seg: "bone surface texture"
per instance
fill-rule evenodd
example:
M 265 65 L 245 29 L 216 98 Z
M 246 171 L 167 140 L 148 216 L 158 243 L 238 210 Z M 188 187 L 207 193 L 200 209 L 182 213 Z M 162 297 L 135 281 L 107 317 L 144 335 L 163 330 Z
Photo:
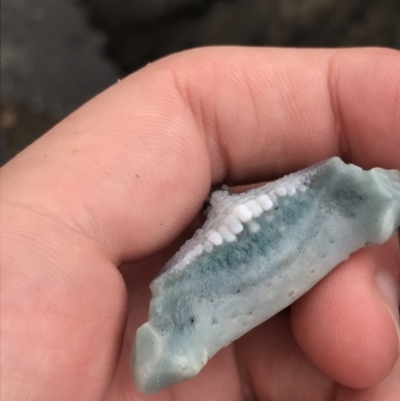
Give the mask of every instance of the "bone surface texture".
M 211 197 L 211 204 L 205 223 L 166 265 L 151 285 L 152 296 L 148 321 L 138 329 L 131 359 L 132 371 L 137 388 L 143 393 L 154 393 L 165 387 L 196 376 L 215 353 L 292 303 L 311 288 L 353 252 L 369 243 L 385 243 L 400 224 L 400 171 L 376 168 L 366 171 L 354 165 L 345 164 L 338 158 L 333 158 L 242 194 L 230 194 L 227 190 L 215 191 Z

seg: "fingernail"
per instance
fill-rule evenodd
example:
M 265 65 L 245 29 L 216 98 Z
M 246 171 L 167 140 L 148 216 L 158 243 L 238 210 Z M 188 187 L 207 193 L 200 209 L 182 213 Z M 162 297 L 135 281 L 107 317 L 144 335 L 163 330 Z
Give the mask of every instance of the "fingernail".
M 379 295 L 384 302 L 387 307 L 396 327 L 398 336 L 400 343 L 400 328 L 399 305 L 399 292 L 397 288 L 396 284 L 389 274 L 382 272 L 378 272 L 375 278 L 377 290 Z

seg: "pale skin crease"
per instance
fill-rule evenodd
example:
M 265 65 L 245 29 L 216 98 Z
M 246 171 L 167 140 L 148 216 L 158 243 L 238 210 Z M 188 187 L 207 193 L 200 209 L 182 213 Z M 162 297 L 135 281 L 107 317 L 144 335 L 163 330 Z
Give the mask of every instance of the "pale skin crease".
M 380 49 L 316 50 L 228 48 L 208 48 L 177 54 L 148 66 L 91 100 L 1 169 L 1 399 L 8 401 L 93 401 L 97 400 L 168 401 L 394 401 L 400 399 L 400 372 L 398 322 L 398 309 L 400 289 L 400 254 L 397 233 L 386 245 L 367 248 L 356 253 L 295 304 L 217 354 L 196 378 L 147 397 L 135 390 L 129 371 L 129 353 L 137 327 L 147 319 L 150 280 L 191 230 L 184 230 L 198 213 L 212 183 L 243 184 L 273 179 L 335 155 L 366 168 L 379 167 L 400 169 L 400 52 Z

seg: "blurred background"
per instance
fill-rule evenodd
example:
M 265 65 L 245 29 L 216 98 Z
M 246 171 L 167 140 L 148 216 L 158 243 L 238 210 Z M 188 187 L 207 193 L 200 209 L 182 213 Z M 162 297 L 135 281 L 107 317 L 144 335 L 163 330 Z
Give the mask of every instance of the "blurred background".
M 1 124 L 0 133 L 1 163 L 3 163 L 83 103 L 127 74 L 160 57 L 181 50 L 205 45 L 222 44 L 309 47 L 381 46 L 400 48 L 400 0 L 74 0 L 1 0 Z

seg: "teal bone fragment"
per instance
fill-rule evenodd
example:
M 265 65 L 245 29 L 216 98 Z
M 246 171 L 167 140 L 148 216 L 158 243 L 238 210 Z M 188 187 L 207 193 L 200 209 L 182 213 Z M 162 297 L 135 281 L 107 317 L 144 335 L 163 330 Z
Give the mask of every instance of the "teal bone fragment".
M 385 243 L 400 225 L 400 171 L 377 168 L 365 171 L 355 165 L 347 164 L 335 157 L 242 194 L 231 194 L 227 191 L 215 191 L 211 198 L 211 206 L 205 223 L 168 263 L 151 285 L 152 297 L 148 321 L 138 329 L 131 357 L 131 368 L 138 391 L 152 393 L 171 385 L 196 376 L 212 356 L 222 348 L 285 308 L 306 292 L 353 252 L 370 243 Z

